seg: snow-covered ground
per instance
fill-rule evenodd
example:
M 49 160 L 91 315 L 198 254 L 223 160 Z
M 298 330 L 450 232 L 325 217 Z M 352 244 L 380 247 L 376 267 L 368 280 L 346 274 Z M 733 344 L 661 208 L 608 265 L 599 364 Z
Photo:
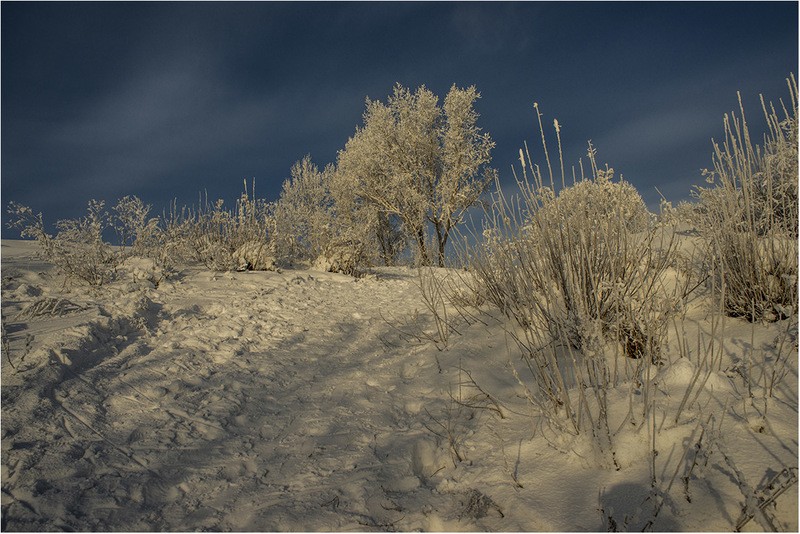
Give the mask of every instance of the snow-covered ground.
M 130 274 L 99 291 L 67 288 L 36 255 L 35 243 L 3 240 L 2 245 L 2 314 L 10 349 L 2 355 L 2 530 L 217 530 L 284 531 L 424 530 L 572 531 L 641 528 L 654 517 L 653 530 L 733 530 L 747 503 L 756 514 L 743 530 L 763 530 L 771 520 L 777 529 L 797 531 L 797 346 L 796 319 L 758 326 L 733 318 L 717 324 L 701 299 L 686 312 L 684 358 L 673 338 L 665 366 L 653 371 L 658 416 L 653 457 L 652 423 L 614 429 L 618 468 L 598 466 L 582 439 L 567 440 L 544 432 L 508 365 L 523 368 L 503 325 L 487 314 L 469 326 L 462 318 L 445 348 L 425 339 L 436 328 L 423 302 L 414 269 L 377 269 L 361 279 L 313 271 L 218 273 L 191 267 L 156 287 Z M 788 371 L 765 403 L 760 368 L 770 369 L 779 347 L 788 358 Z M 610 420 L 619 426 L 637 392 L 628 385 L 609 392 Z M 698 343 L 724 340 L 717 372 L 694 372 L 705 363 Z M 490 400 L 469 383 L 467 374 L 500 405 L 499 414 Z M 764 503 L 783 486 L 789 488 L 771 503 Z M 749 390 L 741 376 L 753 376 Z

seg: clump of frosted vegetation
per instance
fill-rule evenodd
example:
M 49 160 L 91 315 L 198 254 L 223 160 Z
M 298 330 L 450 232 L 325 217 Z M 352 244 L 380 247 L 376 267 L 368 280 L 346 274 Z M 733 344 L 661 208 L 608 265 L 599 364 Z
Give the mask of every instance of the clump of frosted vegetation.
M 292 167 L 290 178 L 284 182 L 280 197 L 275 204 L 271 220 L 271 237 L 276 256 L 284 263 L 301 263 L 312 264 L 320 270 L 356 275 L 368 265 L 375 262 L 379 244 L 398 238 L 388 235 L 392 228 L 381 228 L 379 214 L 373 206 L 358 201 L 353 192 L 334 165 L 328 165 L 322 171 L 307 156 Z M 395 251 L 389 253 L 384 246 L 383 260 L 390 265 L 400 248 L 394 244 Z
M 411 243 L 417 263 L 445 265 L 445 248 L 452 232 L 462 221 L 467 210 L 477 202 L 496 174 L 489 164 L 494 141 L 478 127 L 474 104 L 480 96 L 474 86 L 463 89 L 452 86 L 443 103 L 423 85 L 414 92 L 398 84 L 386 103 L 367 100 L 364 123 L 338 154 L 337 161 L 321 170 L 307 157 L 295 164 L 276 203 L 256 198 L 254 187 L 245 191 L 230 210 L 221 199 L 211 204 L 207 198 L 195 207 L 178 208 L 175 202 L 162 218 L 149 218 L 149 209 L 137 197 L 126 197 L 108 214 L 102 202 L 92 201 L 86 218 L 57 222 L 58 232 L 54 237 L 47 233 L 41 216 L 26 207 L 11 203 L 12 226 L 22 231 L 22 236 L 37 238 L 46 257 L 66 276 L 98 287 L 114 279 L 118 267 L 132 254 L 151 259 L 165 274 L 178 264 L 200 263 L 213 270 L 268 270 L 280 263 L 313 265 L 324 270 L 356 275 L 375 264 L 395 265 Z M 120 246 L 118 250 L 103 240 L 103 233 L 115 229 Z
M 284 182 L 279 199 L 276 203 L 272 221 L 273 229 L 272 238 L 274 247 L 279 258 L 296 261 L 312 261 L 320 255 L 330 239 L 330 233 L 333 222 L 333 201 L 329 187 L 331 168 L 326 168 L 322 171 L 312 163 L 309 155 L 292 166 L 290 178 Z
M 225 209 L 221 199 L 212 206 L 207 202 L 196 209 L 184 208 L 179 211 L 173 207 L 170 214 L 162 218 L 150 217 L 150 207 L 134 196 L 127 196 L 119 200 L 110 212 L 103 201 L 90 200 L 85 218 L 58 220 L 55 236 L 48 233 L 41 213 L 35 214 L 31 208 L 12 202 L 8 210 L 11 216 L 9 226 L 20 230 L 22 237 L 36 239 L 44 256 L 65 278 L 65 283 L 75 282 L 99 287 L 117 279 L 120 269 L 125 270 L 130 258 L 137 257 L 150 260 L 147 279 L 155 285 L 167 277 L 178 265 L 199 262 L 214 270 L 272 269 L 275 265 L 267 232 L 271 219 L 269 203 L 248 194 L 246 189 L 232 210 Z M 112 235 L 116 236 L 116 246 L 105 240 Z
M 552 337 L 578 349 L 599 351 L 609 338 L 623 343 L 627 357 L 639 358 L 645 355 L 655 358 L 670 302 L 659 295 L 661 284 L 673 245 L 651 221 L 651 217 L 636 189 L 625 181 L 614 181 L 613 169 L 596 167 L 594 149 L 590 147 L 591 175 L 556 193 L 553 186 L 544 186 L 539 168 L 531 166 L 531 178 L 525 169 L 518 196 L 509 200 L 499 187 L 484 229 L 485 242 L 472 253 L 472 267 L 483 285 L 488 299 L 526 330 L 549 332 Z
M 91 200 L 88 204 L 86 217 L 61 220 L 56 223 L 57 234 L 47 234 L 42 214 L 35 214 L 31 208 L 13 202 L 9 204 L 10 227 L 20 230 L 22 237 L 36 239 L 44 256 L 65 278 L 65 283 L 73 281 L 99 287 L 115 279 L 119 265 L 130 255 L 130 249 L 125 247 L 139 236 L 149 232 L 154 228 L 146 221 L 147 210 L 136 197 L 124 197 L 114 208 L 115 214 L 108 213 L 102 201 Z M 104 241 L 103 233 L 114 229 L 121 240 L 121 247 L 116 248 Z
M 769 129 L 762 146 L 752 145 L 741 105 L 741 118 L 725 117 L 725 143 L 714 145 L 714 170 L 705 173 L 712 187 L 696 189 L 698 201 L 664 209 L 660 222 L 648 212 L 638 193 L 629 183 L 614 179 L 613 169 L 597 167 L 595 149 L 589 144 L 590 171 L 586 177 L 581 162 L 579 179 L 573 169 L 571 186 L 567 184 L 561 152 L 560 128 L 555 121 L 561 172 L 561 189 L 556 184 L 537 105 L 547 171 L 533 164 L 527 150 L 520 150 L 521 178 L 516 174 L 519 191 L 509 196 L 498 186 L 484 220 L 483 239 L 465 245 L 470 275 L 463 278 L 476 294 L 469 302 L 488 302 L 513 321 L 506 329 L 521 351 L 523 367 L 529 373 L 526 379 L 508 362 L 527 398 L 557 436 L 586 435 L 605 463 L 618 467 L 615 456 L 617 434 L 609 426 L 609 420 L 625 419 L 636 427 L 656 414 L 651 372 L 669 356 L 663 353 L 670 323 L 681 336 L 676 320 L 684 299 L 707 280 L 711 298 L 728 314 L 769 321 L 796 314 L 798 264 L 798 196 L 797 85 L 793 77 L 789 82 L 791 100 L 789 109 L 781 102 L 782 115 L 761 101 Z M 702 238 L 704 258 L 685 258 L 678 252 L 676 224 L 690 222 Z M 627 415 L 609 413 L 608 392 L 623 384 L 630 386 L 630 408 Z M 719 322 L 712 320 L 712 343 L 701 350 L 704 365 L 714 357 Z M 687 403 L 685 396 L 674 419 L 677 423 Z M 682 359 L 691 352 L 681 345 Z
M 781 113 L 762 100 L 762 109 L 768 128 L 762 145 L 753 146 L 740 96 L 740 116 L 733 113 L 724 117 L 725 138 L 722 144 L 714 143 L 713 170 L 705 171 L 707 182 L 714 187 L 697 187 L 698 204 L 694 218 L 699 231 L 709 244 L 709 262 L 713 267 L 714 282 L 722 288 L 721 299 L 727 313 L 734 316 L 743 316 L 752 321 L 761 320 L 771 321 L 792 315 L 797 300 L 798 254 L 798 181 L 797 82 L 792 76 L 788 83 L 790 100 L 788 109 L 781 101 Z
M 337 175 L 351 192 L 355 202 L 371 205 L 378 215 L 379 239 L 383 253 L 392 252 L 392 242 L 385 240 L 387 226 L 400 232 L 411 245 L 417 264 L 444 266 L 446 246 L 453 230 L 461 223 L 467 210 L 477 202 L 495 178 L 497 172 L 489 166 L 494 141 L 477 126 L 478 115 L 473 106 L 481 96 L 474 86 L 463 89 L 452 85 L 441 106 L 436 95 L 422 85 L 414 92 L 398 84 L 386 103 L 367 100 L 362 126 L 357 129 L 337 158 Z
M 310 263 L 324 270 L 355 274 L 373 264 L 393 265 L 408 247 L 417 264 L 444 266 L 446 246 L 453 231 L 462 221 L 466 211 L 478 201 L 494 178 L 496 172 L 488 166 L 494 141 L 477 126 L 478 115 L 473 106 L 480 95 L 474 87 L 463 89 L 452 86 L 441 106 L 437 96 L 423 86 L 412 92 L 398 84 L 386 103 L 367 100 L 363 123 L 338 154 L 336 163 L 320 171 L 307 157 L 295 164 L 275 206 L 272 235 L 278 257 L 289 263 Z
M 588 144 L 589 172 L 585 175 L 582 161 L 580 176 L 574 173 L 568 186 L 562 158 L 559 124 L 554 122 L 558 139 L 561 186 L 557 188 L 537 105 L 548 178 L 538 165 L 534 165 L 528 152 L 520 150 L 522 177 L 517 176 L 518 192 L 508 196 L 499 185 L 484 219 L 483 240 L 467 247 L 468 264 L 475 281 L 472 287 L 481 295 L 473 301 L 487 300 L 517 325 L 507 330 L 521 351 L 528 380 L 511 366 L 529 401 L 543 415 L 548 427 L 560 436 L 588 436 L 602 464 L 618 467 L 615 457 L 615 434 L 609 426 L 609 418 L 621 415 L 608 413 L 608 392 L 623 383 L 644 385 L 636 396 L 631 392 L 631 422 L 644 422 L 653 409 L 649 388 L 651 368 L 662 363 L 661 351 L 679 296 L 676 288 L 667 288 L 667 275 L 674 262 L 675 242 L 673 233 L 656 224 L 635 187 L 621 179 L 615 179 L 613 168 L 597 166 L 595 148 Z
M 560 191 L 557 198 L 543 206 L 538 215 L 545 218 L 549 216 L 562 221 L 570 213 L 588 222 L 612 222 L 610 230 L 616 237 L 627 231 L 636 233 L 647 230 L 651 220 L 651 216 L 637 190 L 629 183 L 623 180 L 614 181 L 614 170 L 607 167 L 603 169 L 593 168 L 593 178 L 579 181 Z M 570 226 L 571 231 L 576 231 L 575 226 Z
M 237 201 L 232 209 L 227 209 L 221 199 L 210 205 L 207 199 L 195 209 L 183 208 L 180 212 L 174 207 L 164 223 L 165 243 L 180 262 L 199 262 L 211 269 L 219 271 L 236 270 L 266 270 L 274 267 L 274 257 L 268 238 L 272 205 L 264 200 L 256 198 L 254 185 L 249 194 L 245 183 L 245 190 Z

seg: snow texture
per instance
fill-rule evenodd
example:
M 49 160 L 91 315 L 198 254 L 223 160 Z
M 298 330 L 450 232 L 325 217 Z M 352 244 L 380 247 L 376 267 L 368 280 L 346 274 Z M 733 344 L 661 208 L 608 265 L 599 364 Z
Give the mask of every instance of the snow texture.
M 665 416 L 657 422 L 656 491 L 651 490 L 649 425 L 616 432 L 618 471 L 595 465 L 581 441 L 544 435 L 507 365 L 515 356 L 499 321 L 463 325 L 442 352 L 414 331 L 436 331 L 423 305 L 413 269 L 381 268 L 359 279 L 317 271 L 294 271 L 214 273 L 203 268 L 188 268 L 154 286 L 147 263 L 132 261 L 118 281 L 99 289 L 64 289 L 47 264 L 36 259 L 34 242 L 2 241 L 2 310 L 5 341 L 2 359 L 2 529 L 13 531 L 75 530 L 404 531 L 568 531 L 642 528 L 662 501 L 651 528 L 658 530 L 730 530 L 742 519 L 745 530 L 761 528 L 746 515 L 762 504 L 777 528 L 797 531 L 797 485 L 766 505 L 767 482 L 797 467 L 797 397 L 796 330 L 787 375 L 768 404 L 742 395 L 741 363 L 752 349 L 766 353 L 786 321 L 763 326 L 730 319 L 725 325 L 724 363 L 710 376 L 696 371 L 700 360 L 671 356 L 671 363 L 652 373 Z M 705 308 L 687 311 L 687 335 L 709 335 Z M 503 405 L 503 418 L 486 406 L 459 368 L 468 369 L 477 383 Z M 609 392 L 610 410 L 629 403 L 628 390 Z M 689 386 L 693 390 L 678 422 L 669 423 Z M 701 437 L 701 426 L 714 413 L 715 421 Z

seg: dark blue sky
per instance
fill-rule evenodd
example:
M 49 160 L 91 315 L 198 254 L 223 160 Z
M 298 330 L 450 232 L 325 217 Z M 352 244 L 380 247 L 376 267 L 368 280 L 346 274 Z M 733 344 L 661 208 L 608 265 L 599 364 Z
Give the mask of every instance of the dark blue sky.
M 191 205 L 202 190 L 231 202 L 242 191 L 242 180 L 255 178 L 259 197 L 276 198 L 292 164 L 308 153 L 321 167 L 333 160 L 361 121 L 365 97 L 385 100 L 396 81 L 413 89 L 424 83 L 443 99 L 451 84 L 478 86 L 480 126 L 496 140 L 493 163 L 507 183 L 523 140 L 540 155 L 532 102 L 539 102 L 547 126 L 559 119 L 568 166 L 584 154 L 588 139 L 599 149 L 599 156 L 635 185 L 652 208 L 657 205 L 656 185 L 671 201 L 686 198 L 693 184 L 702 184 L 701 168 L 711 166 L 711 137 L 722 137 L 722 114 L 737 108 L 736 91 L 742 92 L 752 125 L 761 126 L 758 94 L 775 101 L 788 95 L 784 79 L 798 68 L 798 2 L 627 3 L 369 3 L 210 3 L 2 2 L 2 204 L 15 200 L 44 212 L 46 220 L 81 216 L 90 197 L 113 201 L 133 193 L 160 210 L 172 197 Z

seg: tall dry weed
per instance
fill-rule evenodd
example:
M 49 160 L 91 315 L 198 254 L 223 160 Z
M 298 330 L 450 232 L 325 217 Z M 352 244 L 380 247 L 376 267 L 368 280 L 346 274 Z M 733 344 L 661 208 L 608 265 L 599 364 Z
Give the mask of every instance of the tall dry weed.
M 780 113 L 761 97 L 762 109 L 768 128 L 761 145 L 753 145 L 740 94 L 739 99 L 739 115 L 732 113 L 724 117 L 725 140 L 721 144 L 714 142 L 713 170 L 705 170 L 706 180 L 713 187 L 697 187 L 695 192 L 698 199 L 697 226 L 709 245 L 709 261 L 714 263 L 725 311 L 731 316 L 742 316 L 752 321 L 760 320 L 771 321 L 792 315 L 796 311 L 798 266 L 798 186 L 797 83 L 793 75 L 787 82 L 789 90 L 789 108 L 781 100 Z

